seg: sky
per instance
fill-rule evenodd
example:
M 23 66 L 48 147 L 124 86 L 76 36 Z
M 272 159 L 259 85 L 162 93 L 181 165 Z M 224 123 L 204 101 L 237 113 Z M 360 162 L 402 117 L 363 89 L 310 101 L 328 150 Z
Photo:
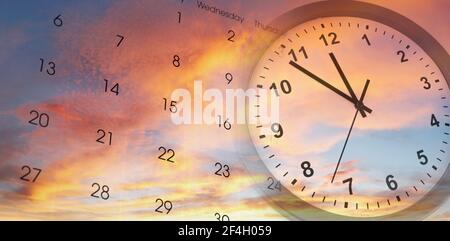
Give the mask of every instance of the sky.
M 228 130 L 216 125 L 174 125 L 170 118 L 170 111 L 164 109 L 164 98 L 169 99 L 174 89 L 184 88 L 192 92 L 194 80 L 203 80 L 203 88 L 245 88 L 257 57 L 255 20 L 267 23 L 287 11 L 312 1 L 202 1 L 244 17 L 242 23 L 198 8 L 197 1 L 141 1 L 32 1 L 0 1 L 0 64 L 1 81 L 0 104 L 0 220 L 216 220 L 218 216 L 226 215 L 232 220 L 286 220 L 285 213 L 268 201 L 266 193 L 259 190 L 267 185 L 267 175 L 251 163 L 258 161 L 244 125 L 237 125 Z M 438 40 L 449 52 L 450 48 L 450 28 L 435 22 L 449 22 L 450 3 L 444 0 L 424 1 L 379 1 L 370 2 L 393 9 L 418 23 Z M 450 216 L 450 205 L 448 201 L 427 218 L 433 220 L 448 220 Z M 30 124 L 32 109 L 39 113 L 45 126 L 45 113 L 50 117 L 47 128 Z M 162 148 L 174 150 L 173 163 L 159 159 Z M 229 166 L 229 177 L 216 175 L 219 166 Z M 100 129 L 105 131 L 104 144 L 97 142 Z M 120 84 L 118 96 L 110 90 L 116 82 Z M 23 180 L 19 178 L 27 173 L 23 166 L 29 166 L 32 172 Z M 54 20 L 59 14 L 63 26 L 55 26 Z M 47 70 L 52 71 L 50 62 L 55 63 L 55 75 L 48 75 Z M 226 73 L 232 73 L 233 81 L 227 85 Z M 235 33 L 234 42 L 228 41 L 230 29 Z M 174 55 L 180 58 L 180 67 L 174 66 Z M 35 181 L 31 181 L 36 173 L 33 168 L 42 169 Z M 117 35 L 125 36 L 120 45 Z M 110 85 L 105 93 L 105 78 Z M 304 208 L 292 204 L 293 209 Z M 109 145 L 109 132 L 113 134 Z

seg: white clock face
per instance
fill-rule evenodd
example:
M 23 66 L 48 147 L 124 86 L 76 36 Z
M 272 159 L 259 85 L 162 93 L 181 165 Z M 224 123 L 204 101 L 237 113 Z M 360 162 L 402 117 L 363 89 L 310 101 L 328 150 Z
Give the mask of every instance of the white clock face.
M 328 17 L 314 20 L 296 26 L 281 37 L 268 48 L 255 69 L 249 87 L 266 90 L 279 97 L 280 105 L 279 122 L 266 125 L 257 124 L 250 126 L 251 137 L 261 159 L 276 179 L 297 197 L 321 209 L 340 215 L 355 217 L 374 217 L 396 213 L 415 204 L 431 190 L 444 174 L 448 164 L 450 121 L 448 106 L 449 89 L 446 80 L 434 62 L 417 44 L 401 33 L 386 25 L 362 18 L 348 17 Z M 263 134 L 263 129 L 271 131 Z

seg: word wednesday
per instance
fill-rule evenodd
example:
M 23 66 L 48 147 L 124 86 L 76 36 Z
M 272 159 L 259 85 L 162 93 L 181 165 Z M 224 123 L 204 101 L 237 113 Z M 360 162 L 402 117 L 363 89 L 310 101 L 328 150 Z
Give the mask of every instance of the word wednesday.
M 202 228 L 198 227 L 192 228 L 193 227 L 188 227 L 188 225 L 185 225 L 185 227 L 180 227 L 178 233 L 179 236 L 204 236 L 208 239 L 210 236 L 212 232 L 212 228 Z
M 230 12 L 223 10 L 220 9 L 216 7 L 208 5 L 202 2 L 197 0 L 197 7 L 204 10 L 218 15 L 221 16 L 232 19 L 241 23 L 242 24 L 244 20 L 244 16 L 240 16 L 235 13 Z

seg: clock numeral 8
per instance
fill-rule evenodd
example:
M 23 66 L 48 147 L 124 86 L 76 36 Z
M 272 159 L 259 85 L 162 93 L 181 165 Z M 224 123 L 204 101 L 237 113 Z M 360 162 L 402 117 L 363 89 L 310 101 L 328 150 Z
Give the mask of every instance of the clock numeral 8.
M 301 163 L 301 167 L 303 170 L 303 175 L 308 178 L 313 176 L 314 175 L 314 171 L 311 167 L 311 166 L 310 162 L 306 161 L 305 161 Z

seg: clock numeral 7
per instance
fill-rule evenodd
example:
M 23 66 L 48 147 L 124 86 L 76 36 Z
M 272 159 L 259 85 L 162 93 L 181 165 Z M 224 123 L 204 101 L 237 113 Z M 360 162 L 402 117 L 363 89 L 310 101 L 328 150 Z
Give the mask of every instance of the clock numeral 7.
M 353 179 L 352 178 L 348 178 L 348 179 L 343 180 L 342 184 L 343 182 L 343 184 L 348 183 L 349 187 L 349 194 L 352 195 L 353 195 L 352 187 L 352 183 Z

